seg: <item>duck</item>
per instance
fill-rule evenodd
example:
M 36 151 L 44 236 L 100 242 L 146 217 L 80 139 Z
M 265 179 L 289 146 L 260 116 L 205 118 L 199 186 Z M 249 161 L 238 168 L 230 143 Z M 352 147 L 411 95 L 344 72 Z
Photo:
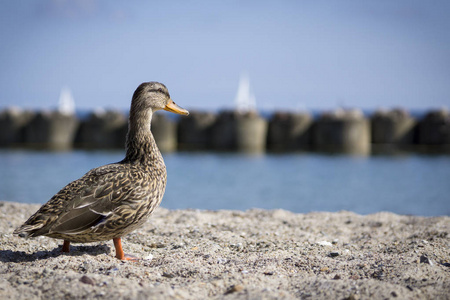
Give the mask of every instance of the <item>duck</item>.
M 171 99 L 168 89 L 164 84 L 157 82 L 144 82 L 138 86 L 132 97 L 128 123 L 128 130 L 126 140 L 126 152 L 124 160 L 95 168 L 89 171 L 82 177 L 67 184 L 24 223 L 13 232 L 21 237 L 32 237 L 43 236 L 63 240 L 62 252 L 70 252 L 70 243 L 86 243 L 112 240 L 115 248 L 116 258 L 123 260 L 139 260 L 134 256 L 123 253 L 121 238 L 144 224 L 161 202 L 165 191 L 167 179 L 166 166 L 151 131 L 151 122 L 153 113 L 159 110 L 163 110 L 178 114 L 185 115 L 190 114 L 187 110 L 179 106 Z

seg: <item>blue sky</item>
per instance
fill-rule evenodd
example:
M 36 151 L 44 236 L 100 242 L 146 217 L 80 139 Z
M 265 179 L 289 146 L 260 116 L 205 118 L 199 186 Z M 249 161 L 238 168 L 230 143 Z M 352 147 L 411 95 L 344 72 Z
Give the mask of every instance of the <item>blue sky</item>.
M 56 106 L 62 86 L 69 86 L 79 109 L 89 109 L 99 107 L 127 109 L 134 89 L 143 81 L 160 81 L 167 85 L 173 99 L 185 108 L 209 110 L 233 107 L 240 74 L 245 71 L 249 76 L 251 88 L 259 108 L 288 110 L 311 109 L 333 109 L 341 106 L 368 109 L 400 107 L 415 109 L 450 107 L 450 1 L 379 0 L 375 1 L 114 1 L 100 0 L 70 0 L 12 1 L 0 0 L 0 108 L 12 105 L 29 108 L 51 108 Z

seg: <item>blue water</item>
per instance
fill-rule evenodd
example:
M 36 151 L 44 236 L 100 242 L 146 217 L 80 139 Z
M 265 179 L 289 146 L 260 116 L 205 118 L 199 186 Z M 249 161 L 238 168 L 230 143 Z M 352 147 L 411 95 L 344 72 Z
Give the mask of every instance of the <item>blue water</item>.
M 230 209 L 243 210 L 254 208 L 275 209 L 279 208 L 302 213 L 313 211 L 331 211 L 348 210 L 363 214 L 385 211 L 397 213 L 429 216 L 450 215 L 450 156 L 431 156 L 414 154 L 399 156 L 377 156 L 359 157 L 340 155 L 335 156 L 312 154 L 287 154 L 283 155 L 267 154 L 254 156 L 239 154 L 205 153 L 200 152 L 194 153 L 181 152 L 164 155 L 168 171 L 168 183 L 162 206 L 173 209 L 193 208 L 198 209 Z M 46 152 L 19 150 L 0 150 L 0 200 L 28 203 L 44 203 L 61 188 L 71 181 L 78 178 L 90 169 L 105 164 L 122 160 L 123 151 L 92 151 Z

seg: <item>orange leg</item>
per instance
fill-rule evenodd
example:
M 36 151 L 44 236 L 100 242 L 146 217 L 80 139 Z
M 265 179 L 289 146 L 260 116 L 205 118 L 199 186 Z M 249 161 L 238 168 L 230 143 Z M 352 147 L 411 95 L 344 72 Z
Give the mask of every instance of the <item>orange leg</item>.
M 64 252 L 69 253 L 70 251 L 70 241 L 68 241 L 64 240 L 62 248 L 62 251 L 60 252 Z
M 113 238 L 113 242 L 115 247 L 116 253 L 116 258 L 120 259 L 121 260 L 126 260 L 135 261 L 139 260 L 138 258 L 130 255 L 125 254 L 123 251 L 121 242 L 121 238 Z

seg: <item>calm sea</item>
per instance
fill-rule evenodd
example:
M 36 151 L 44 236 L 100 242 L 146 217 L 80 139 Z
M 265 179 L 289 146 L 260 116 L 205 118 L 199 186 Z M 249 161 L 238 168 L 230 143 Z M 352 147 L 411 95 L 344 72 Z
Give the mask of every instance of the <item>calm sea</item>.
M 363 214 L 387 211 L 396 213 L 429 216 L 450 215 L 450 156 L 412 154 L 399 156 L 377 156 L 359 157 L 342 155 L 296 154 L 277 155 L 273 154 L 256 155 L 209 153 L 197 152 L 193 153 L 179 152 L 164 155 L 168 171 L 168 183 L 162 206 L 171 209 L 184 209 L 188 208 L 217 210 L 222 209 L 244 210 L 254 208 L 275 209 L 280 208 L 301 213 L 313 211 L 332 211 L 347 210 Z M 44 203 L 63 186 L 95 167 L 122 159 L 124 151 L 87 151 L 53 152 L 18 150 L 0 150 L 0 200 L 28 203 Z

